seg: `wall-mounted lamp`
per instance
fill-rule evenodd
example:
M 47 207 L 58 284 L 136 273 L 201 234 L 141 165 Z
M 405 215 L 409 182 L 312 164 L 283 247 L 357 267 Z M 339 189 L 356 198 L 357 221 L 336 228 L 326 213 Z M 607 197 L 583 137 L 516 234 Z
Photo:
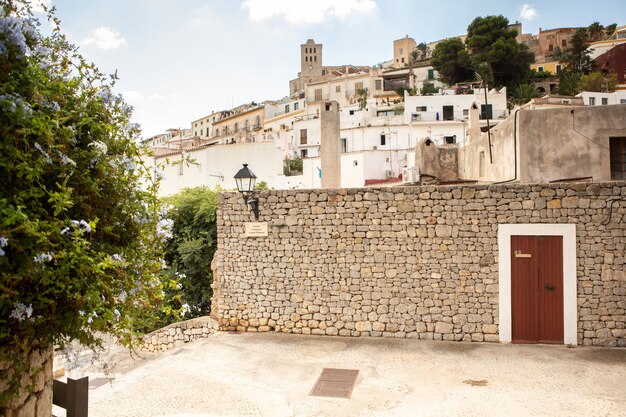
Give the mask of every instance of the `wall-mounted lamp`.
M 238 171 L 234 178 L 236 181 L 238 191 L 242 194 L 245 204 L 249 205 L 251 210 L 255 216 L 255 220 L 258 221 L 259 215 L 258 198 L 254 198 L 254 190 L 256 179 L 257 178 L 252 171 L 248 168 L 248 164 L 243 163 L 243 168 Z

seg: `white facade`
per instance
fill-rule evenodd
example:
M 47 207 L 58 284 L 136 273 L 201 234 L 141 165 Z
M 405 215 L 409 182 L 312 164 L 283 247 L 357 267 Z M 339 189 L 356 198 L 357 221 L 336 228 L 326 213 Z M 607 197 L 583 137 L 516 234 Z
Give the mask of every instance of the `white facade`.
M 282 187 L 285 182 L 282 171 L 283 163 L 282 151 L 271 142 L 265 143 L 239 143 L 224 145 L 216 145 L 189 150 L 183 153 L 174 153 L 151 159 L 163 170 L 164 178 L 161 183 L 160 195 L 165 196 L 174 194 L 185 188 L 198 186 L 219 187 L 223 189 L 237 189 L 233 177 L 241 167 L 246 162 L 257 177 L 258 182 L 265 181 L 271 189 Z
M 584 91 L 575 96 L 577 97 L 582 97 L 584 105 L 607 105 L 622 104 L 626 104 L 626 91 L 621 90 L 610 93 L 598 92 L 590 92 Z

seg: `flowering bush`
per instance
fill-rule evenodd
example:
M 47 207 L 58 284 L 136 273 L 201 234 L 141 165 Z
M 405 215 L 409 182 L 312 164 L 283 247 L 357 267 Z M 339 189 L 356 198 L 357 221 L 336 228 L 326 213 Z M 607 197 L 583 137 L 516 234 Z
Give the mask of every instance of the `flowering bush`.
M 111 91 L 116 77 L 104 75 L 83 59 L 60 31 L 59 23 L 52 13 L 47 16 L 54 29 L 49 36 L 42 35 L 26 1 L 1 0 L 0 21 L 0 364 L 10 362 L 35 345 L 60 347 L 75 339 L 88 346 L 98 346 L 100 331 L 112 334 L 125 343 L 132 343 L 133 329 L 141 326 L 161 300 L 162 245 L 171 234 L 171 222 L 162 219 L 156 193 L 158 181 L 142 162 L 138 141 L 139 127 L 129 122 L 132 109 Z M 19 386 L 20 375 L 1 365 L 2 401 L 14 394 Z

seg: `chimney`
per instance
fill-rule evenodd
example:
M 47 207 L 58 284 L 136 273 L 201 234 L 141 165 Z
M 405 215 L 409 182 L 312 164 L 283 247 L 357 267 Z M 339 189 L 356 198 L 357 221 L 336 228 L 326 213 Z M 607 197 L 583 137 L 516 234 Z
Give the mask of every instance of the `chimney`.
M 341 188 L 341 154 L 340 131 L 339 104 L 336 101 L 322 102 L 322 108 L 320 117 L 321 131 L 320 151 L 322 175 L 321 180 L 321 187 L 333 189 Z

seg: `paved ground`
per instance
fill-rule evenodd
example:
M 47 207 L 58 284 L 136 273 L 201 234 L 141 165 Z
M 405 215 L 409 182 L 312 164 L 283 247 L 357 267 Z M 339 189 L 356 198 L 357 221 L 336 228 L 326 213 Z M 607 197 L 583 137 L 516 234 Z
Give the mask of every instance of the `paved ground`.
M 505 345 L 368 338 L 345 338 L 249 333 L 245 334 L 217 333 L 208 339 L 200 340 L 138 363 L 123 358 L 118 369 L 122 370 L 112 382 L 90 390 L 90 417 L 119 416 L 135 417 L 268 416 L 586 416 L 626 416 L 626 349 L 569 348 L 558 346 Z M 308 395 L 323 367 L 356 369 L 360 371 L 351 399 L 320 398 Z

